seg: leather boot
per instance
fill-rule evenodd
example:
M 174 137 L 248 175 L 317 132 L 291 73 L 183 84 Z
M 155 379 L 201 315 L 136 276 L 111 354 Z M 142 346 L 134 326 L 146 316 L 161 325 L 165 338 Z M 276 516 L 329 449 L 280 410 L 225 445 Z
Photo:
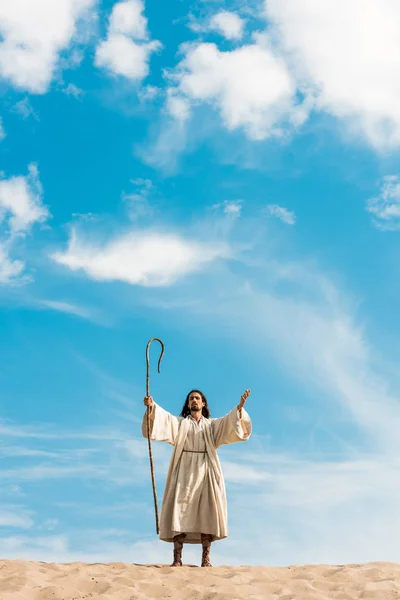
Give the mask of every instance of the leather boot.
M 182 566 L 182 557 L 183 541 L 186 536 L 186 534 L 182 533 L 174 537 L 174 543 L 173 560 L 172 567 L 178 567 Z
M 212 565 L 210 561 L 210 553 L 212 536 L 210 535 L 205 534 L 201 534 L 202 550 L 202 562 L 201 567 L 211 567 Z

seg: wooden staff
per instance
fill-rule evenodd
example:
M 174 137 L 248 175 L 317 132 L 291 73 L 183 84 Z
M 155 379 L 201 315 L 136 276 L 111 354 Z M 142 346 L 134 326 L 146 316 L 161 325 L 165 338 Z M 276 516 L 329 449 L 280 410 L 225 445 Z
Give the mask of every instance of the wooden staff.
M 146 415 L 147 419 L 148 446 L 149 452 L 150 466 L 152 482 L 154 500 L 156 523 L 156 528 L 157 536 L 159 533 L 159 521 L 157 497 L 155 478 L 153 459 L 151 442 L 150 435 L 150 406 L 148 406 Z M 158 341 L 161 346 L 161 353 L 158 362 L 158 371 L 160 374 L 160 366 L 161 362 L 164 352 L 164 345 L 162 341 L 158 338 L 152 338 L 148 343 L 146 349 L 146 364 L 147 368 L 146 373 L 146 396 L 150 396 L 150 367 L 149 350 L 150 346 L 153 341 Z

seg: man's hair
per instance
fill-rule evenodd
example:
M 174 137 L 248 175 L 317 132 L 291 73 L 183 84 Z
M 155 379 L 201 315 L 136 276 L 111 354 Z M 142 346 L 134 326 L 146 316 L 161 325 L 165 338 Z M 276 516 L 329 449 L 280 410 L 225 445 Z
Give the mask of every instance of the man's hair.
M 206 418 L 210 418 L 211 414 L 208 406 L 208 402 L 206 397 L 200 390 L 194 389 L 196 390 L 191 390 L 188 394 L 184 405 L 180 414 L 180 416 L 185 417 L 190 416 L 191 412 L 189 408 L 189 401 L 190 395 L 193 393 L 197 393 L 201 395 L 202 400 L 205 404 L 206 405 L 202 407 L 202 415 Z

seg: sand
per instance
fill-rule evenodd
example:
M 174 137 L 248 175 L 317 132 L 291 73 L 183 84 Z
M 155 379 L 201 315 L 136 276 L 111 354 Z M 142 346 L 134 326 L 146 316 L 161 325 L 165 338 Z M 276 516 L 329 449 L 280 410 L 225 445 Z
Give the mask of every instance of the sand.
M 61 564 L 13 560 L 2 560 L 0 564 L 0 600 L 149 600 L 157 599 L 230 600 L 287 600 L 336 599 L 340 600 L 367 599 L 391 600 L 400 599 L 400 563 L 373 563 L 362 565 L 346 565 L 342 566 L 312 565 L 285 567 L 223 567 L 203 568 L 192 566 L 173 568 L 163 565 L 132 565 L 121 563 L 95 564 L 79 563 Z

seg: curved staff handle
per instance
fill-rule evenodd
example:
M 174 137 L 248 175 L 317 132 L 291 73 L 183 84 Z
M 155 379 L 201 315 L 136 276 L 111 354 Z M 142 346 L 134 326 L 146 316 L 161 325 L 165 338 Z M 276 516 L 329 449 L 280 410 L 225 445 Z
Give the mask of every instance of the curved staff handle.
M 153 491 L 154 502 L 156 522 L 156 531 L 159 535 L 159 521 L 157 497 L 152 450 L 150 435 L 150 407 L 147 407 L 147 425 L 149 457 Z M 164 354 L 164 343 L 158 338 L 152 338 L 148 343 L 146 349 L 146 396 L 150 396 L 150 368 L 149 349 L 153 341 L 158 341 L 161 346 L 161 353 L 158 362 L 158 371 L 160 374 L 160 367 L 162 358 Z

